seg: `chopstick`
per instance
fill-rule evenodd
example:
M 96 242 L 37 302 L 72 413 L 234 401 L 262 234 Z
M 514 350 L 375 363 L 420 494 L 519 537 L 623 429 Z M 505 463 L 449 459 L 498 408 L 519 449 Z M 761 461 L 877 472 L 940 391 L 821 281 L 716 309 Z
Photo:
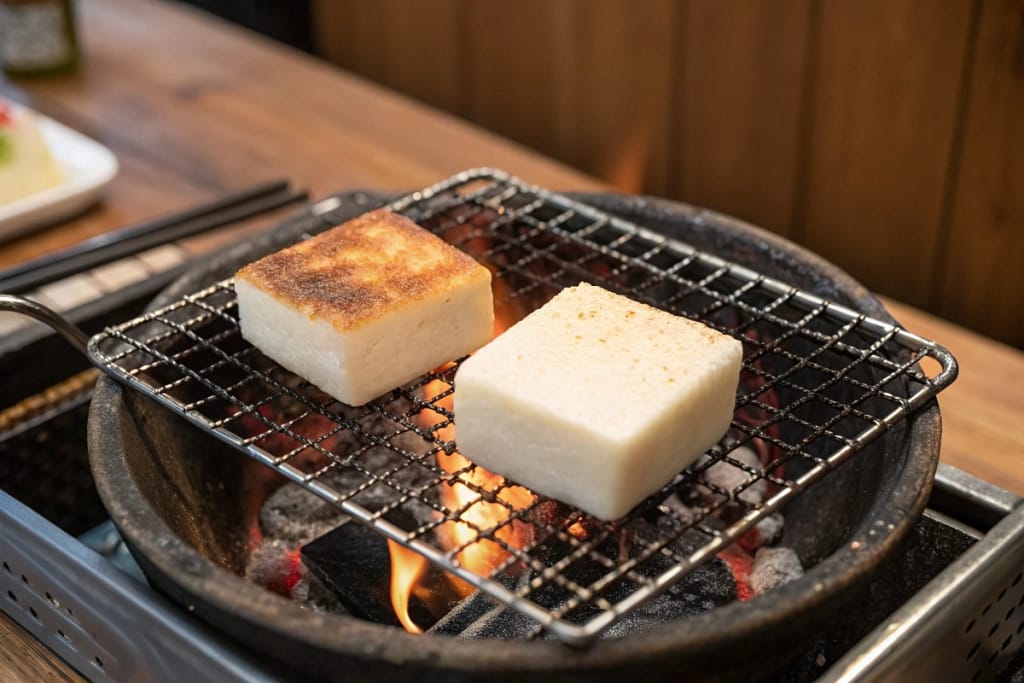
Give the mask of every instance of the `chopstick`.
M 144 222 L 137 225 L 91 238 L 62 251 L 47 255 L 0 272 L 0 293 L 18 294 L 103 264 L 196 234 L 237 222 L 308 198 L 308 192 L 292 190 L 287 180 L 277 180 L 260 184 L 184 211 Z

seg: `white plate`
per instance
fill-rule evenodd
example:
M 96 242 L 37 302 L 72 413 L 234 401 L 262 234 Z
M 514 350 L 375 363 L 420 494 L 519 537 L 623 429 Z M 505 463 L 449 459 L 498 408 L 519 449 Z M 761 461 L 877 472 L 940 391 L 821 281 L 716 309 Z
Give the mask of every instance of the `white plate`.
M 66 218 L 86 208 L 96 200 L 103 189 L 117 173 L 118 163 L 112 152 L 101 144 L 45 116 L 35 114 L 41 132 L 63 172 L 65 180 L 59 185 L 32 194 L 10 203 L 0 205 L 0 237 L 5 239 Z M 23 106 L 8 101 L 15 111 L 27 109 Z

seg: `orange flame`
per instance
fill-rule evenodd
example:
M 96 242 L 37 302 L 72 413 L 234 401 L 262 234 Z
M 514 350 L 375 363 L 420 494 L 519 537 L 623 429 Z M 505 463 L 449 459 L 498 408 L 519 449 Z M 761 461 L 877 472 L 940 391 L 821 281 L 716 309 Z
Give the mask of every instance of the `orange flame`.
M 534 503 L 534 494 L 520 486 L 504 487 L 504 479 L 480 467 L 464 472 L 471 463 L 456 451 L 451 456 L 439 454 L 437 459 L 440 467 L 451 474 L 462 472 L 459 482 L 443 487 L 441 494 L 444 505 L 450 509 L 463 511 L 458 522 L 451 522 L 441 527 L 438 532 L 444 546 L 449 549 L 464 547 L 455 557 L 461 565 L 481 576 L 488 576 L 507 559 L 508 553 L 501 545 L 487 538 L 477 540 L 481 532 L 500 526 L 494 533 L 494 538 L 510 547 L 521 547 L 530 541 L 530 527 L 516 520 L 506 523 L 510 516 L 510 509 L 522 509 Z M 483 491 L 496 494 L 497 502 L 490 502 L 463 482 L 468 482 Z
M 422 633 L 422 629 L 413 621 L 408 611 L 410 596 L 413 588 L 426 569 L 426 559 L 414 552 L 397 544 L 389 539 L 388 543 L 390 555 L 390 596 L 395 613 L 403 627 L 411 633 Z
M 470 462 L 458 452 L 447 454 L 441 452 L 436 457 L 439 467 L 456 477 L 456 482 L 441 486 L 441 503 L 450 510 L 462 510 L 459 521 L 442 524 L 437 533 L 439 542 L 446 550 L 461 548 L 455 559 L 464 567 L 481 576 L 488 576 L 508 558 L 509 554 L 500 544 L 488 538 L 479 538 L 480 532 L 494 529 L 492 537 L 509 547 L 521 548 L 532 540 L 531 527 L 517 520 L 509 521 L 511 510 L 523 509 L 534 503 L 535 495 L 523 487 L 505 485 L 505 479 L 480 467 L 472 467 Z M 426 566 L 424 558 L 389 541 L 391 556 L 391 598 L 395 612 L 405 629 L 416 634 L 422 631 L 408 616 L 408 601 Z M 422 426 L 433 430 L 439 440 L 453 441 L 455 437 L 455 424 L 442 424 L 445 418 L 442 412 L 426 407 L 414 419 Z M 454 394 L 443 395 L 450 387 L 443 380 L 434 380 L 424 385 L 423 398 L 444 411 L 452 411 Z M 502 315 L 495 315 L 495 337 L 509 327 Z M 454 586 L 466 595 L 472 588 L 463 582 L 453 582 Z M 481 492 L 492 494 L 499 502 L 486 501 Z M 438 370 L 451 369 L 449 365 Z
M 457 451 L 450 454 L 441 453 L 437 454 L 437 463 L 445 471 L 458 477 L 455 483 L 442 486 L 441 501 L 450 510 L 462 510 L 460 521 L 445 523 L 438 531 L 439 541 L 447 550 L 464 546 L 455 558 L 463 566 L 481 576 L 489 576 L 509 555 L 498 543 L 486 538 L 477 540 L 481 530 L 487 530 L 501 525 L 509 519 L 511 509 L 522 509 L 533 503 L 534 495 L 525 488 L 517 486 L 505 486 L 505 479 L 480 467 L 472 467 L 470 462 Z M 513 547 L 522 547 L 527 541 L 528 527 L 520 522 L 513 521 L 500 527 L 494 533 L 495 538 Z M 425 397 L 438 407 L 449 411 L 453 403 L 453 394 L 443 395 L 448 386 L 441 380 L 434 380 L 424 387 Z M 435 427 L 443 422 L 444 416 L 436 410 L 424 409 L 417 417 L 417 421 L 428 427 Z M 455 439 L 455 428 L 453 424 L 446 424 L 435 429 L 436 438 L 447 441 Z M 499 502 L 485 500 L 482 493 L 471 487 L 477 487 L 481 492 L 494 493 Z

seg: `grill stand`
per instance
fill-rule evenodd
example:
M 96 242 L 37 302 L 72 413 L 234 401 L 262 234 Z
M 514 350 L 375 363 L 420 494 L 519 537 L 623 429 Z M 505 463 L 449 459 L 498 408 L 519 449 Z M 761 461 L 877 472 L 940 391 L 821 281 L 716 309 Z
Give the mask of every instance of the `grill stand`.
M 0 608 L 91 681 L 147 680 L 162 681 L 274 681 L 277 675 L 251 653 L 244 652 L 114 566 L 109 559 L 94 552 L 0 490 Z M 1024 563 L 1024 506 L 1021 498 L 948 466 L 940 466 L 930 509 L 968 527 L 995 521 L 980 540 L 817 680 L 848 683 L 886 680 L 921 681 L 950 680 L 993 680 L 1021 649 L 1024 607 L 1018 606 L 1008 620 L 1005 614 L 1024 598 L 1024 581 L 1018 579 Z
M 582 278 L 670 311 L 699 319 L 744 341 L 746 355 L 732 431 L 707 457 L 742 472 L 744 481 L 727 490 L 703 479 L 707 464 L 689 469 L 622 519 L 580 539 L 568 531 L 573 518 L 545 519 L 542 497 L 518 511 L 500 493 L 507 480 L 492 491 L 474 482 L 472 465 L 456 473 L 459 485 L 496 504 L 530 531 L 533 540 L 520 547 L 502 539 L 504 519 L 479 522 L 471 504 L 448 505 L 444 495 L 452 480 L 433 456 L 457 447 L 441 430 L 424 431 L 410 405 L 442 422 L 453 419 L 440 400 L 423 401 L 424 388 L 439 383 L 442 395 L 453 387 L 454 368 L 435 372 L 351 411 L 307 384 L 293 382 L 240 338 L 236 300 L 230 279 L 211 284 L 89 339 L 89 357 L 110 374 L 267 467 L 311 491 L 389 539 L 416 552 L 538 623 L 538 627 L 570 644 L 583 645 L 672 586 L 762 520 L 805 492 L 800 503 L 821 494 L 824 477 L 848 460 L 871 462 L 869 480 L 916 410 L 924 409 L 913 430 L 937 431 L 937 410 L 931 399 L 956 377 L 956 361 L 946 350 L 899 327 L 704 252 L 573 199 L 534 187 L 493 169 L 475 169 L 393 201 L 388 206 L 496 269 L 495 277 L 508 291 L 495 296 L 495 310 L 524 313 Z M 858 545 L 832 559 L 823 570 L 823 589 L 808 596 L 831 597 L 836 577 L 874 566 L 891 535 L 866 529 Z M 445 549 L 439 531 L 448 523 L 461 524 L 510 555 L 495 571 L 480 575 L 459 560 L 469 543 Z M 673 493 L 684 496 L 703 487 L 705 500 L 683 515 L 666 506 L 658 512 L 671 520 L 642 544 L 627 529 Z M 901 470 L 922 478 L 902 491 L 909 496 L 875 520 L 899 539 L 911 525 L 905 510 L 921 511 L 928 488 L 921 469 Z M 742 445 L 765 447 L 761 467 L 749 468 L 729 455 Z M 534 578 L 513 593 L 503 582 L 515 565 L 529 566 Z M 931 473 L 938 451 L 913 438 L 915 461 Z M 772 495 L 756 504 L 744 499 L 744 490 L 757 481 L 773 487 Z M 719 529 L 714 516 L 728 504 L 740 508 L 737 517 Z M 942 368 L 933 378 L 920 373 L 917 363 L 929 356 Z M 325 215 L 323 228 L 343 221 L 340 216 Z M 373 492 L 389 491 L 395 501 L 385 503 Z M 852 522 L 852 517 L 837 515 L 835 529 Z M 430 519 L 400 514 L 426 509 Z M 100 485 L 110 507 L 116 493 Z M 347 475 L 340 484 L 329 477 L 335 471 Z M 863 470 L 846 468 L 830 480 Z M 860 511 L 860 500 L 840 509 Z M 129 531 L 130 543 L 147 555 Z M 818 552 L 805 547 L 807 561 Z M 368 429 L 366 420 L 384 422 Z M 299 412 L 282 412 L 282 403 Z M 382 447 L 389 457 L 374 457 Z

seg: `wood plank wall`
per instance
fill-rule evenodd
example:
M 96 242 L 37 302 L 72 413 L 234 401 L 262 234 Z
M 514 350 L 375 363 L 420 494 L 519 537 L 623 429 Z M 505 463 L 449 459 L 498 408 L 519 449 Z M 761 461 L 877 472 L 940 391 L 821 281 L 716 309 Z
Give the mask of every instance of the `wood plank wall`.
M 727 212 L 800 242 L 851 272 L 869 287 L 1024 348 L 1024 214 L 1024 0 L 516 0 L 313 0 L 314 30 L 319 52 L 335 63 L 568 162 L 625 190 L 670 197 Z

